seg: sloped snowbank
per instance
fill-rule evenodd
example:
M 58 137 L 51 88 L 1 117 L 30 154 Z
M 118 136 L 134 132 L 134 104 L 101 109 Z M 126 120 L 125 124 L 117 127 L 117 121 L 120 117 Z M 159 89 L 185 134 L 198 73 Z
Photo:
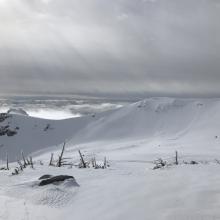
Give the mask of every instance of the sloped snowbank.
M 1 127 L 9 124 L 13 128 L 19 127 L 18 134 L 12 137 L 0 136 L 1 156 L 2 160 L 7 151 L 12 162 L 22 149 L 26 155 L 52 146 L 58 146 L 66 140 L 68 147 L 82 146 L 83 148 L 92 143 L 98 142 L 100 143 L 104 142 L 106 144 L 98 144 L 96 150 L 112 150 L 117 143 L 124 142 L 127 147 L 126 142 L 135 142 L 134 145 L 142 141 L 145 146 L 144 151 L 151 152 L 153 148 L 167 151 L 167 147 L 188 150 L 195 150 L 205 153 L 210 152 L 210 148 L 217 153 L 220 140 L 220 99 L 206 99 L 202 100 L 184 99 L 162 98 L 152 98 L 120 108 L 120 109 L 109 111 L 95 115 L 56 121 L 22 116 L 23 115 L 13 115 L 0 123 Z

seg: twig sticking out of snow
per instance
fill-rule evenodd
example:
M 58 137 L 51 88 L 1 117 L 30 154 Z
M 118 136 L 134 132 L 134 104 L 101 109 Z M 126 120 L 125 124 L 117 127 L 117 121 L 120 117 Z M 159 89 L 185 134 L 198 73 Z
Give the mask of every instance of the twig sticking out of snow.
M 65 144 L 67 143 L 64 142 L 61 153 L 58 159 L 57 166 L 57 167 L 61 167 L 63 162 L 63 156 L 65 148 Z
M 21 151 L 21 156 L 23 160 L 24 164 L 23 162 L 24 169 L 27 165 L 27 163 L 25 158 L 24 155 L 23 151 Z
M 60 156 L 58 156 L 58 160 L 56 165 L 57 167 L 61 167 L 67 165 L 73 166 L 72 165 L 72 163 L 70 163 L 67 161 L 65 160 L 70 159 L 72 158 L 67 158 L 67 157 L 65 158 L 63 157 L 65 149 L 66 142 L 64 142 Z M 54 165 L 53 162 L 53 154 L 51 154 L 51 157 L 49 165 L 53 166 Z
M 53 166 L 54 165 L 53 162 L 53 153 L 51 153 L 51 158 L 50 159 L 49 166 Z
M 34 168 L 33 163 L 32 157 L 30 155 L 30 163 L 32 170 Z
M 8 154 L 6 154 L 6 169 L 9 170 L 9 165 Z
M 175 164 L 178 165 L 178 153 L 179 152 L 175 151 Z
M 83 157 L 80 150 L 78 150 L 80 157 L 81 164 L 80 168 L 86 168 L 87 167 Z

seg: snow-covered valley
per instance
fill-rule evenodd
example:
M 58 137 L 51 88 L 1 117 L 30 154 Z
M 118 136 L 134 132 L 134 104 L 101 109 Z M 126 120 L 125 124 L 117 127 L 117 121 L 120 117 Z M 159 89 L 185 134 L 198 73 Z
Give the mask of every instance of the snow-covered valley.
M 50 120 L 35 118 L 19 114 L 12 114 L 0 122 L 0 127 L 15 130 L 16 134 L 12 136 L 4 135 L 0 136 L 0 147 L 1 167 L 4 167 L 6 163 L 5 159 L 7 154 L 11 163 L 9 164 L 10 170 L 0 170 L 0 219 L 72 219 L 102 219 L 106 220 L 127 219 L 152 220 L 173 219 L 184 220 L 193 219 L 197 220 L 204 219 L 220 219 L 219 207 L 220 203 L 220 166 L 219 162 L 220 156 L 220 99 L 186 99 L 164 98 L 151 98 L 113 110 L 81 117 L 62 120 Z M 79 186 L 67 180 L 60 184 L 50 185 L 40 187 L 38 178 L 45 174 L 58 175 L 62 174 L 74 176 Z M 78 151 L 82 152 L 86 160 L 94 156 L 97 161 L 103 161 L 105 156 L 109 164 L 108 169 L 80 168 L 73 165 L 80 161 Z M 21 150 L 27 157 L 32 156 L 35 168 L 28 167 L 22 172 L 17 175 L 11 175 L 19 160 Z M 62 167 L 48 166 L 52 152 L 57 159 L 61 151 L 64 142 L 67 142 L 64 155 L 73 166 L 68 165 Z M 154 160 L 161 158 L 169 164 L 161 169 L 154 169 Z M 178 154 L 178 165 L 174 164 L 176 150 Z M 193 160 L 197 164 L 190 164 Z

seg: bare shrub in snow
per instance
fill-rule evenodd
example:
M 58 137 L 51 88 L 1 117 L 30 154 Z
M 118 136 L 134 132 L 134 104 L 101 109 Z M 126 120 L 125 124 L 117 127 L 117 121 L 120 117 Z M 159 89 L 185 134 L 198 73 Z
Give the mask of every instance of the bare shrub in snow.
M 19 159 L 17 162 L 19 166 L 14 169 L 14 172 L 12 172 L 12 175 L 17 175 L 23 171 L 23 170 L 29 166 L 33 169 L 34 169 L 34 165 L 33 160 L 31 156 L 29 158 L 25 158 L 24 154 L 25 153 L 21 152 L 21 156 L 22 160 L 20 161 Z
M 94 155 L 90 160 L 89 157 L 86 161 L 84 157 L 84 156 L 79 149 L 78 153 L 79 151 L 80 158 L 80 162 L 77 166 L 80 168 L 89 168 L 91 167 L 95 169 L 107 169 L 105 168 L 109 167 L 109 162 L 108 164 L 107 160 L 105 156 L 103 161 L 97 161 Z
M 160 158 L 154 161 L 155 166 L 153 167 L 154 171 L 155 169 L 159 169 L 165 167 L 167 164 L 167 162 Z

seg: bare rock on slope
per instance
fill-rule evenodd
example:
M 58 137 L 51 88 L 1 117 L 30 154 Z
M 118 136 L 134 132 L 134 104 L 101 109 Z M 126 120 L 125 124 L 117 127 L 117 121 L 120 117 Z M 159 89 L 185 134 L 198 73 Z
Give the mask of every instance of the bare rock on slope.
M 7 113 L 0 113 L 0 122 L 2 122 L 6 120 L 6 119 L 10 117 Z
M 42 179 L 42 180 L 39 184 L 39 186 L 44 186 L 50 184 L 57 184 L 61 182 L 64 182 L 65 180 L 69 180 L 71 179 L 75 184 L 75 186 L 79 186 L 74 177 L 73 176 L 63 175 L 53 176 L 47 175 L 44 175 L 38 179 Z

